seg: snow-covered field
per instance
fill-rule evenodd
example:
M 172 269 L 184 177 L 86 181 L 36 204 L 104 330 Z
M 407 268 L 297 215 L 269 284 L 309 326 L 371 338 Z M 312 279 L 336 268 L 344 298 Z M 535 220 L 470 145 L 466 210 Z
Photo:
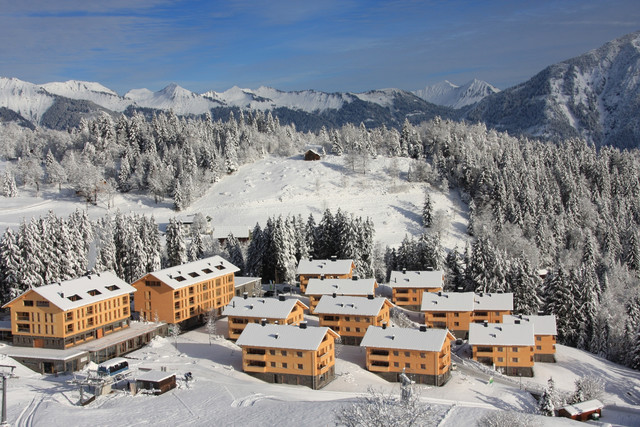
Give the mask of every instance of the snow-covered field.
M 17 227 L 24 218 L 44 216 L 49 211 L 65 217 L 75 209 L 87 209 L 93 219 L 115 211 L 153 214 L 158 224 L 166 224 L 171 217 L 200 213 L 213 218 L 213 226 L 244 226 L 253 228 L 258 221 L 263 228 L 269 216 L 301 215 L 305 221 L 311 212 L 318 223 L 325 209 L 329 208 L 335 214 L 338 208 L 358 216 L 372 218 L 376 231 L 375 240 L 390 246 L 398 245 L 406 235 L 417 236 L 424 231 L 420 219 L 425 189 L 430 191 L 435 211 L 440 210 L 446 228 L 442 234 L 443 244 L 448 249 L 458 244 L 462 247 L 466 238 L 467 208 L 454 190 L 446 194 L 423 183 L 408 183 L 405 178 L 409 165 L 409 159 L 397 159 L 400 178 L 391 177 L 388 172 L 392 160 L 384 157 L 371 158 L 367 174 L 355 173 L 344 167 L 344 157 L 326 156 L 322 161 L 306 162 L 299 156 L 284 158 L 271 156 L 254 163 L 242 166 L 236 173 L 224 177 L 186 210 L 178 213 L 172 210 L 172 200 L 166 200 L 156 205 L 152 197 L 136 194 L 117 194 L 112 207 L 108 210 L 105 201 L 99 201 L 98 206 L 88 205 L 67 190 L 59 193 L 57 187 L 43 188 L 37 198 L 31 189 L 19 188 L 19 196 L 15 198 L 3 198 L 0 208 L 0 231 L 7 227 Z
M 241 350 L 234 344 L 220 337 L 209 346 L 209 337 L 204 327 L 180 335 L 176 346 L 171 338 L 156 338 L 150 345 L 128 355 L 133 373 L 141 366 L 158 370 L 162 367 L 178 375 L 178 388 L 159 396 L 138 395 L 132 396 L 123 390 L 99 397 L 92 403 L 84 407 L 77 405 L 80 396 L 77 388 L 67 383 L 73 376 L 41 376 L 20 365 L 17 370 L 18 378 L 8 380 L 8 423 L 19 426 L 66 426 L 85 425 L 104 426 L 123 425 L 191 426 L 220 425 L 249 426 L 317 426 L 334 425 L 334 414 L 344 405 L 366 391 L 369 386 L 386 393 L 399 394 L 400 388 L 397 383 L 389 383 L 364 370 L 364 348 L 338 345 L 336 379 L 322 390 L 314 391 L 305 387 L 264 383 L 241 372 Z M 490 385 L 481 375 L 475 376 L 457 370 L 444 387 L 414 386 L 424 401 L 432 407 L 439 426 L 469 426 L 489 411 L 498 409 L 533 412 L 537 403 L 528 393 L 515 386 L 502 385 L 497 381 Z M 628 426 L 638 425 L 640 418 L 638 403 L 640 387 L 640 374 L 574 349 L 558 346 L 559 364 L 537 364 L 535 381 L 544 382 L 552 375 L 559 389 L 571 389 L 577 370 L 609 372 L 604 400 L 607 405 L 618 404 L 619 408 L 607 406 L 603 412 L 602 422 Z M 535 416 L 535 426 L 580 425 L 570 420 Z M 183 379 L 185 372 L 191 372 L 194 379 L 187 384 Z M 221 319 L 217 329 L 224 333 L 227 324 Z M 16 364 L 9 357 L 3 357 L 0 364 Z M 635 393 L 635 404 L 627 396 L 627 392 Z

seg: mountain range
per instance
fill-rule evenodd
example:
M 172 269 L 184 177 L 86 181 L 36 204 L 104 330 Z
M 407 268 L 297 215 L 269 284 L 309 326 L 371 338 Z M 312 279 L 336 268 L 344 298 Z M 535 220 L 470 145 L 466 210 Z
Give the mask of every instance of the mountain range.
M 331 127 L 363 122 L 369 127 L 382 126 L 399 128 L 406 118 L 414 124 L 438 116 L 449 119 L 485 122 L 487 126 L 511 133 L 559 140 L 578 137 L 598 145 L 612 145 L 624 148 L 640 146 L 640 31 L 619 38 L 580 56 L 549 66 L 527 81 L 502 91 L 483 81 L 475 80 L 459 86 L 446 81 L 412 92 L 396 89 L 373 90 L 361 93 L 329 93 L 312 90 L 285 92 L 266 86 L 254 90 L 233 87 L 223 92 L 209 91 L 199 95 L 172 83 L 156 93 L 147 89 L 132 89 L 123 96 L 98 83 L 78 81 L 56 82 L 39 85 L 12 78 L 0 78 L 0 121 L 16 121 L 28 127 L 41 126 L 60 129 L 76 126 L 82 118 L 104 113 L 116 115 L 122 113 L 129 114 L 137 110 L 146 113 L 171 110 L 178 115 L 199 115 L 210 111 L 214 118 L 224 117 L 231 111 L 238 109 L 269 111 L 283 123 L 294 123 L 299 131 L 316 130 L 323 126 Z

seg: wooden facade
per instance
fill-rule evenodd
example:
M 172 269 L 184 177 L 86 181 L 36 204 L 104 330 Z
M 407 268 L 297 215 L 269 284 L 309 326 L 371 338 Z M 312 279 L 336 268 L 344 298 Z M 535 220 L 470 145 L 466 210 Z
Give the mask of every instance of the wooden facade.
M 503 323 L 503 316 L 512 314 L 513 306 L 513 293 L 495 293 L 481 292 L 475 294 L 474 303 L 473 323 Z
M 306 294 L 306 287 L 310 278 L 327 279 L 351 279 L 353 276 L 353 271 L 356 267 L 352 259 L 339 259 L 333 257 L 327 260 L 301 259 L 298 264 L 297 275 L 300 286 L 300 290 L 302 294 Z
M 418 329 L 406 328 L 388 328 L 370 327 L 360 345 L 366 347 L 366 366 L 368 370 L 377 374 L 390 381 L 399 381 L 398 377 L 403 372 L 411 379 L 419 383 L 440 386 L 444 385 L 450 377 L 451 363 L 451 341 L 455 339 L 449 331 L 432 329 L 422 326 Z
M 136 389 L 140 391 L 144 390 L 151 394 L 160 395 L 172 389 L 176 388 L 176 374 L 159 371 L 149 371 L 138 375 L 135 379 Z
M 228 338 L 232 340 L 237 340 L 247 325 L 251 323 L 262 323 L 286 325 L 299 325 L 304 319 L 304 311 L 309 308 L 298 299 L 286 299 L 282 295 L 278 299 L 272 298 L 242 298 L 234 297 L 229 305 L 226 306 L 223 312 L 228 318 Z
M 204 314 L 213 309 L 220 314 L 223 307 L 230 302 L 234 294 L 234 275 L 239 269 L 219 256 L 208 258 L 146 274 L 131 285 L 138 291 L 134 300 L 134 309 L 146 320 L 157 320 L 170 324 L 180 324 L 187 327 L 192 326 L 203 321 Z
M 389 324 L 391 303 L 385 298 L 337 296 L 323 296 L 317 306 L 315 312 L 318 316 L 320 326 L 325 326 L 330 328 L 340 334 L 343 344 L 352 345 L 359 345 L 363 338 L 367 330 L 371 326 L 381 326 L 384 324 Z
M 473 359 L 481 363 L 493 366 L 507 375 L 532 377 L 534 362 L 534 340 L 533 329 L 532 325 L 516 324 L 470 324 L 469 343 L 472 347 Z
M 398 306 L 411 310 L 419 311 L 422 303 L 422 297 L 424 292 L 433 292 L 442 291 L 444 280 L 444 273 L 442 270 L 414 271 L 401 270 L 403 271 L 392 271 L 390 278 L 389 285 L 392 289 L 392 302 Z
M 547 362 L 554 363 L 555 361 L 557 328 L 555 315 L 510 315 L 503 318 L 504 323 L 513 324 L 528 323 L 533 326 L 535 339 L 534 358 L 535 362 Z
M 450 293 L 439 291 L 437 292 L 423 293 L 421 310 L 424 314 L 424 324 L 431 328 L 447 329 L 458 338 L 466 338 L 469 330 L 469 326 L 473 321 L 474 311 L 474 294 L 470 292 L 466 293 Z
M 2 307 L 10 309 L 13 344 L 19 346 L 64 349 L 99 338 L 129 326 L 130 312 L 130 300 L 128 295 L 136 290 L 111 272 L 104 272 L 97 274 L 89 275 L 59 283 L 42 286 L 28 290 Z
M 253 323 L 247 325 L 237 342 L 242 347 L 243 371 L 267 382 L 300 385 L 304 385 L 316 390 L 323 387 L 335 378 L 335 340 L 340 336 L 329 328 L 319 327 L 307 327 L 305 322 L 298 327 L 287 325 L 262 325 Z
M 586 421 L 591 419 L 598 420 L 602 416 L 603 403 L 597 399 L 587 401 L 565 406 L 558 410 L 558 416 L 564 417 L 579 421 Z

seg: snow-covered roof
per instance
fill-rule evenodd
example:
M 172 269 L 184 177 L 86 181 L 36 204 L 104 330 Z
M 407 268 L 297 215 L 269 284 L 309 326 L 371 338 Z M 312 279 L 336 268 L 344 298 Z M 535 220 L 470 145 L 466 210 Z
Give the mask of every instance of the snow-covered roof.
M 404 288 L 442 288 L 444 280 L 444 270 L 422 271 L 408 271 L 404 270 L 402 271 L 392 271 L 390 277 L 389 286 L 393 288 L 395 287 Z
M 427 328 L 423 330 L 412 328 L 399 328 L 395 327 L 389 328 L 385 328 L 373 326 L 369 326 L 361 343 L 360 346 L 367 347 L 385 348 L 406 350 L 429 351 L 440 351 L 449 333 L 448 329 L 435 329 Z
M 160 270 L 149 274 L 174 289 L 178 289 L 228 274 L 237 272 L 240 269 L 220 256 L 214 256 L 208 258 Z
M 326 334 L 329 333 L 337 338 L 338 334 L 326 327 L 318 327 L 310 326 L 303 328 L 297 326 L 268 324 L 264 325 L 252 323 L 248 323 L 236 342 L 240 346 L 245 346 L 299 350 L 317 350 Z
M 572 416 L 578 415 L 587 412 L 592 412 L 603 408 L 603 403 L 597 399 L 591 400 L 574 404 L 565 406 L 561 408 L 566 411 Z
M 307 295 L 330 295 L 334 293 L 341 295 L 361 295 L 365 296 L 370 294 L 374 296 L 375 292 L 376 279 L 326 279 L 310 278 L 305 293 Z
M 112 272 L 103 272 L 89 275 L 88 275 L 58 283 L 36 287 L 31 290 L 62 310 L 67 311 L 112 298 L 128 294 L 136 291 L 136 289 L 118 277 Z M 12 303 L 15 299 L 5 305 L 5 307 Z
M 246 285 L 247 283 L 256 282 L 256 281 L 260 283 L 261 281 L 261 277 L 251 277 L 239 276 L 235 276 L 234 279 L 234 285 L 236 288 L 239 287 Z
M 513 324 L 519 321 L 521 323 L 529 323 L 533 325 L 535 335 L 557 335 L 556 320 L 555 315 L 506 315 L 502 317 L 504 323 Z
M 474 311 L 496 311 L 513 310 L 513 293 L 488 293 L 479 293 L 475 294 L 474 302 L 475 304 Z
M 249 227 L 245 226 L 218 226 L 220 225 L 214 227 L 212 234 L 212 237 L 218 239 L 227 239 L 230 234 L 233 234 L 234 237 L 238 239 L 248 239 L 250 236 L 250 231 Z
M 534 346 L 534 340 L 533 325 L 527 324 L 488 324 L 486 325 L 473 323 L 469 325 L 469 339 L 468 341 L 470 345 L 505 346 Z
M 466 292 L 462 293 L 458 292 L 431 292 L 425 291 L 422 296 L 421 311 L 427 312 L 442 311 L 470 312 L 474 310 L 474 292 Z
M 175 374 L 171 372 L 166 372 L 155 370 L 150 370 L 152 371 L 143 372 L 136 374 L 135 379 L 136 381 L 140 381 L 159 382 L 169 378 L 175 376 Z
M 283 319 L 287 318 L 297 304 L 300 304 L 305 309 L 309 308 L 297 299 L 285 299 L 282 301 L 276 298 L 250 297 L 245 299 L 242 297 L 234 297 L 224 309 L 223 315 L 228 316 L 233 316 L 257 318 L 270 318 Z
M 315 275 L 330 274 L 335 275 L 337 274 L 342 275 L 349 274 L 352 270 L 353 260 L 349 259 L 340 259 L 330 260 L 332 259 L 317 260 L 301 259 L 299 262 L 297 272 L 298 275 Z
M 357 315 L 366 316 L 377 316 L 385 303 L 390 304 L 387 299 L 382 297 L 374 298 L 369 298 L 354 296 L 336 296 L 335 298 L 330 295 L 323 295 L 315 309 L 315 314 Z

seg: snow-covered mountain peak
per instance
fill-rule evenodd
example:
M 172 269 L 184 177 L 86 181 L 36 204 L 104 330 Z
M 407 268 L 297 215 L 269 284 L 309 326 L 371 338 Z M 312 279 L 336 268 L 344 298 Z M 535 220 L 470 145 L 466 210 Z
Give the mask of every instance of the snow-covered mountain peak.
M 435 84 L 413 92 L 417 96 L 429 102 L 454 108 L 461 108 L 478 102 L 488 95 L 499 92 L 497 88 L 484 81 L 474 79 L 460 86 L 456 85 L 447 80 Z
M 53 82 L 42 84 L 41 86 L 50 93 L 71 98 L 74 98 L 74 95 L 80 93 L 92 92 L 101 93 L 118 97 L 120 96 L 114 91 L 96 82 L 90 82 L 74 80 L 69 80 L 65 82 Z
M 14 78 L 0 78 L 0 107 L 5 107 L 18 113 L 28 119 L 37 122 L 41 119 L 43 114 L 51 107 L 55 101 L 55 97 L 44 90 L 41 86 Z
M 141 88 L 139 89 L 132 89 L 127 92 L 124 96 L 124 98 L 129 99 L 135 101 L 138 99 L 145 98 L 150 96 L 154 93 L 152 91 L 146 88 Z

